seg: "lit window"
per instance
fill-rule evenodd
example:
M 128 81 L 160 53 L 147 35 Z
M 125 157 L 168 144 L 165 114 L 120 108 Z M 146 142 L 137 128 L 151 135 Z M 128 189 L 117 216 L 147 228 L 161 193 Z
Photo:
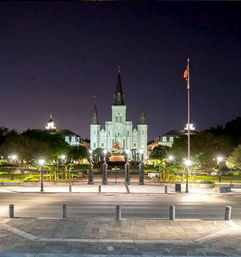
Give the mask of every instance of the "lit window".
M 74 136 L 73 135 L 71 141 L 74 142 L 76 141 Z
M 162 138 L 162 142 L 167 142 L 167 138 L 165 136 Z
M 173 142 L 173 137 L 170 137 L 169 140 L 169 142 Z
M 69 142 L 69 137 L 67 136 L 65 136 L 65 141 L 68 142 Z

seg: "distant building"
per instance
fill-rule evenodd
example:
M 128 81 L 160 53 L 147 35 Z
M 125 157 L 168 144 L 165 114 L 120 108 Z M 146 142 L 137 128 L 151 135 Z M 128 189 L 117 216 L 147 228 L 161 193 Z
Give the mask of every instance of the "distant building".
M 66 143 L 67 143 L 72 146 L 85 145 L 83 146 L 87 145 L 82 139 L 79 135 L 67 129 L 57 130 L 55 123 L 51 114 L 50 113 L 50 118 L 45 129 L 51 133 L 52 134 L 58 133 L 62 135 Z
M 52 118 L 52 114 L 50 114 L 50 118 L 48 122 L 46 127 L 44 128 L 47 130 L 51 133 L 56 133 L 56 127 L 54 122 Z
M 176 139 L 182 135 L 185 135 L 184 130 L 172 130 L 156 138 L 155 137 L 155 141 L 159 143 L 160 145 L 169 146 L 167 147 L 172 147 L 172 145 L 175 139 Z
M 105 148 L 109 153 L 115 152 L 114 146 L 118 146 L 123 153 L 126 149 L 130 150 L 129 157 L 131 158 L 135 158 L 140 149 L 143 149 L 145 158 L 147 155 L 147 129 L 146 116 L 143 108 L 141 109 L 140 114 L 140 120 L 137 128 L 133 128 L 132 121 L 126 121 L 126 106 L 124 100 L 124 96 L 121 79 L 120 72 L 119 70 L 118 75 L 116 89 L 114 93 L 114 100 L 112 106 L 112 121 L 105 121 L 105 128 L 101 128 L 98 118 L 96 105 L 95 105 L 91 123 L 90 127 L 90 131 L 91 149 L 94 150 L 97 148 Z
M 77 134 L 67 129 L 64 129 L 57 132 L 62 135 L 65 140 L 65 142 L 72 146 L 76 146 L 80 145 L 81 141 L 82 141 L 81 137 Z

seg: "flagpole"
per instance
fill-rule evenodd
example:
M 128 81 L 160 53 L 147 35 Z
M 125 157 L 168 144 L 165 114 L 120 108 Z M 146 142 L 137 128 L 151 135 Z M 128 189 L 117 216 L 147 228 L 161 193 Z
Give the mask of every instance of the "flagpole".
M 187 62 L 187 70 L 188 74 L 187 79 L 187 89 L 188 105 L 188 110 L 187 117 L 188 115 L 187 119 L 188 118 L 187 122 L 188 130 L 188 150 L 187 148 L 188 161 L 190 161 L 190 78 L 189 61 L 190 61 L 188 57 Z M 186 179 L 186 188 L 185 192 L 188 193 L 189 191 L 188 179 L 189 175 L 189 168 L 190 168 L 188 164 L 187 168 Z

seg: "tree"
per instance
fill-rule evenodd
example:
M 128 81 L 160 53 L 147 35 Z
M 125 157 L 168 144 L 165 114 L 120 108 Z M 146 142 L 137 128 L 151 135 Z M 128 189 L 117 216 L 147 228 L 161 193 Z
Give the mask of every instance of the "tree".
M 48 145 L 46 143 L 35 140 L 21 135 L 15 135 L 11 136 L 8 136 L 5 140 L 3 144 L 1 145 L 0 150 L 1 154 L 7 157 L 8 155 L 13 154 L 13 153 L 17 155 L 19 160 L 28 162 L 42 158 L 49 159 L 50 155 L 50 149 Z
M 65 153 L 68 149 L 68 145 L 65 141 L 63 137 L 59 134 L 58 133 L 54 134 L 49 133 L 48 131 L 36 130 L 35 129 L 31 130 L 30 129 L 22 133 L 22 135 L 35 140 L 38 141 L 46 143 L 49 147 L 51 151 L 51 158 L 55 160 L 57 160 L 61 154 Z
M 156 159 L 160 160 L 166 157 L 167 154 L 170 149 L 170 147 L 161 145 L 157 145 L 151 152 L 150 157 L 152 159 Z
M 241 144 L 239 145 L 234 150 L 234 152 L 233 150 L 231 154 L 227 159 L 226 164 L 228 168 L 232 169 L 236 169 L 241 170 Z
M 82 146 L 70 146 L 68 150 L 68 159 L 72 161 L 77 161 L 88 157 L 88 152 L 86 147 Z
M 233 144 L 230 137 L 225 135 L 219 135 L 219 136 L 209 132 L 201 132 L 195 135 L 191 135 L 191 156 L 196 156 L 198 161 L 201 163 L 202 167 L 210 171 L 216 163 L 213 159 L 217 157 L 217 155 L 221 155 L 225 156 L 229 155 L 233 148 Z M 187 158 L 187 137 L 188 136 L 184 135 L 174 141 L 171 151 L 175 156 L 175 158 L 182 162 L 183 158 Z

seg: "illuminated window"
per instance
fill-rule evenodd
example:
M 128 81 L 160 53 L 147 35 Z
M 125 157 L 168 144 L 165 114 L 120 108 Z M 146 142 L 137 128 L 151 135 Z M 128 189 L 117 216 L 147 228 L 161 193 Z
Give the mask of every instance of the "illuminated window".
M 68 142 L 69 142 L 69 137 L 67 136 L 65 136 L 65 141 Z
M 173 142 L 173 137 L 170 137 L 169 140 L 169 142 Z
M 167 142 L 167 138 L 165 136 L 162 138 L 162 142 Z

